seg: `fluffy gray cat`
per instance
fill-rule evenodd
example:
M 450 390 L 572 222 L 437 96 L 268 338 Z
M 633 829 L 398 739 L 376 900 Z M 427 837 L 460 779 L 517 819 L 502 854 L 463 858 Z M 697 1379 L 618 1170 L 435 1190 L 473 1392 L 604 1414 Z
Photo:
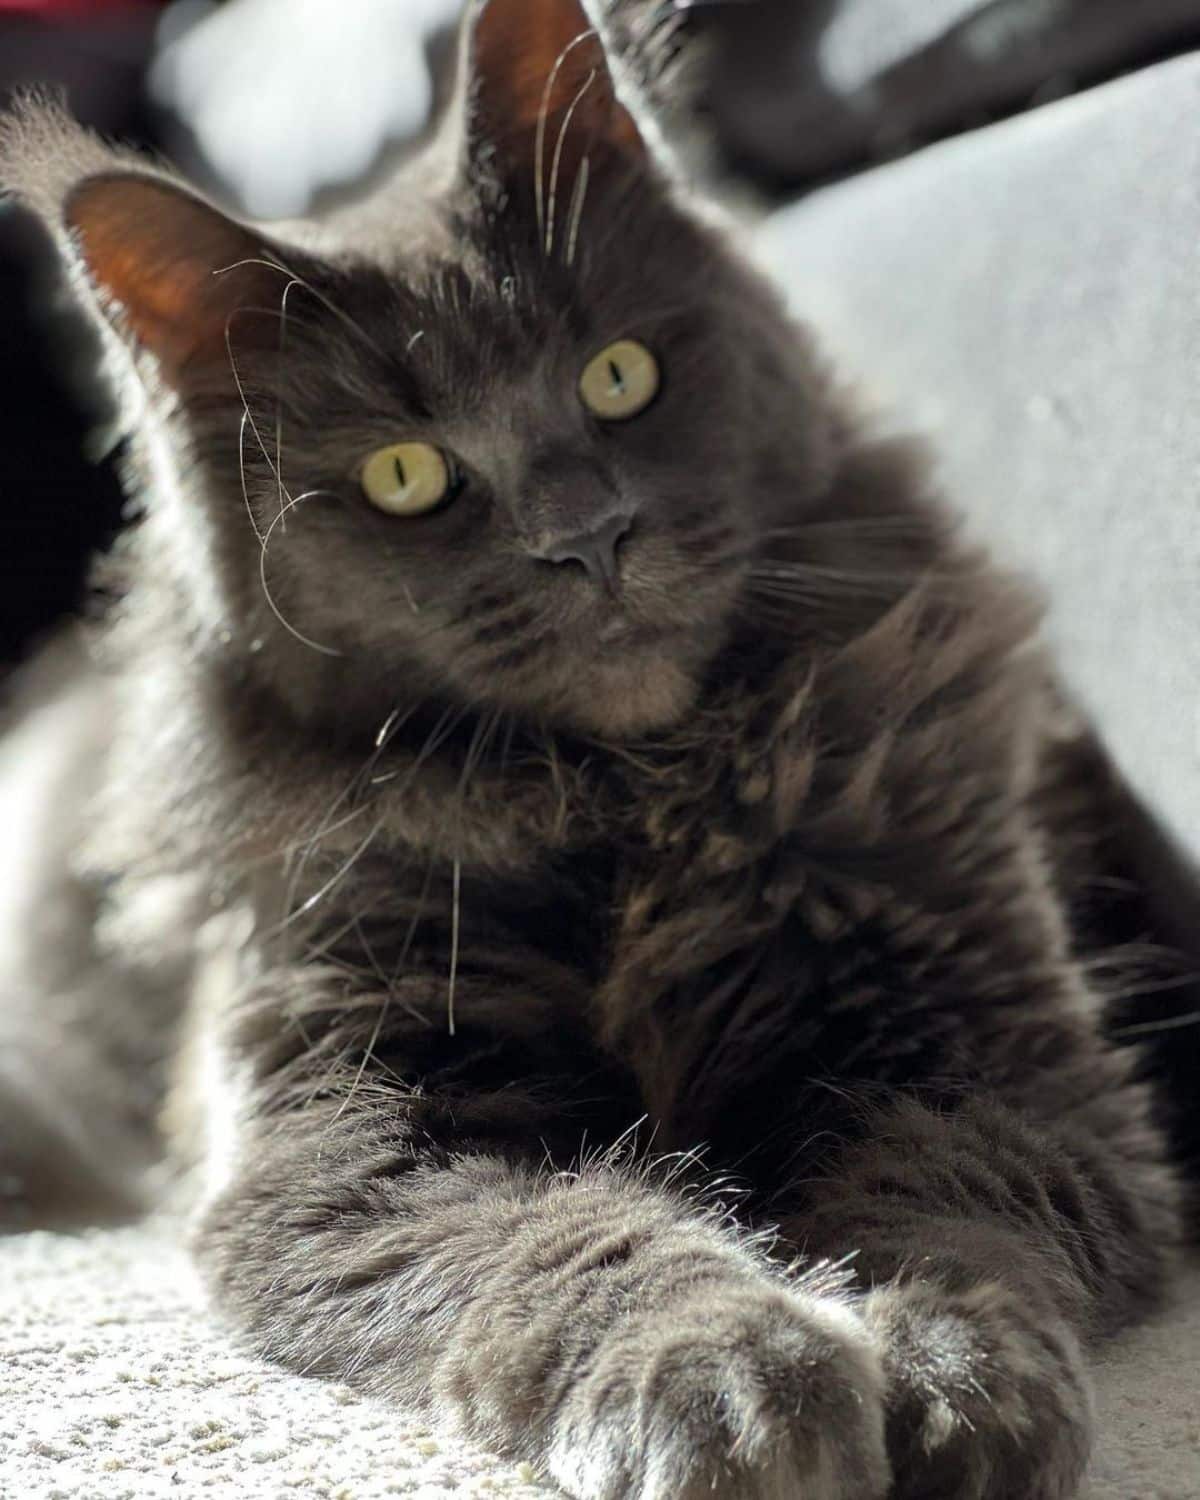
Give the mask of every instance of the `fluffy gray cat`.
M 265 1356 L 409 1405 L 503 1453 L 526 1458 L 578 1500 L 1062 1500 L 1075 1493 L 1091 1441 L 1084 1346 L 1154 1304 L 1177 1236 L 1177 1189 L 1131 1058 L 1106 1042 L 1088 964 L 1068 920 L 1055 829 L 1076 735 L 1032 641 L 1037 620 L 1022 591 L 958 541 L 911 450 L 866 433 L 804 332 L 667 167 L 576 0 L 488 0 L 465 17 L 455 99 L 430 145 L 364 203 L 272 232 L 232 221 L 158 168 L 102 148 L 46 106 L 28 105 L 2 127 L 2 178 L 46 221 L 99 328 L 127 419 L 129 485 L 141 512 L 101 572 L 105 601 L 82 654 L 64 646 L 32 684 L 0 785 L 10 836 L 0 1108 L 12 1223 L 136 1198 L 152 1157 L 140 1147 L 166 1074 L 174 1154 L 200 1162 L 195 1249 L 218 1303 Z

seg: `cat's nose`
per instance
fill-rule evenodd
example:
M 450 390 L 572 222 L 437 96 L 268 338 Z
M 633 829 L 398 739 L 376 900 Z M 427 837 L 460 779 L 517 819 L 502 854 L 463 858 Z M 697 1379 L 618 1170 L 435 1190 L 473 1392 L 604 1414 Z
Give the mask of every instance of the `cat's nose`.
M 580 562 L 591 578 L 615 594 L 618 583 L 616 560 L 617 546 L 633 525 L 633 515 L 623 511 L 612 515 L 592 528 L 572 534 L 547 539 L 534 554 L 553 563 Z

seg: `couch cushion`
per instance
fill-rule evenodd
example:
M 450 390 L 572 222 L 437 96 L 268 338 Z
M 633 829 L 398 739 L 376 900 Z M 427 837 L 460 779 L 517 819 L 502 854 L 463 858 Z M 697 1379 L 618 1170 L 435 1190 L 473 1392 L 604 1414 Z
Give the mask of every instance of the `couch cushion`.
M 815 195 L 769 219 L 760 244 L 799 313 L 818 328 L 848 373 L 864 376 L 873 394 L 932 437 L 941 456 L 946 488 L 997 552 L 1040 577 L 1053 601 L 1048 626 L 1070 684 L 1097 720 L 1126 776 L 1195 856 L 1200 856 L 1200 412 L 1196 398 L 1200 353 L 1200 55 L 1180 59 L 937 147 Z

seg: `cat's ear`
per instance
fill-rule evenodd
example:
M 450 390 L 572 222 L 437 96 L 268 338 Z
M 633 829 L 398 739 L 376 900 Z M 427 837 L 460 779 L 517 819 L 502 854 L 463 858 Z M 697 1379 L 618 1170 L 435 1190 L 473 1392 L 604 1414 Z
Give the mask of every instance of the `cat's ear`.
M 90 285 L 120 331 L 154 354 L 168 380 L 178 379 L 190 368 L 224 358 L 232 320 L 239 311 L 269 304 L 273 285 L 275 303 L 279 300 L 280 272 L 267 263 L 261 237 L 195 196 L 162 179 L 129 172 L 111 172 L 83 179 L 64 196 L 61 222 Z
M 178 383 L 197 365 L 224 357 L 226 332 L 239 309 L 277 307 L 286 275 L 270 263 L 262 234 L 236 221 L 130 155 L 113 150 L 74 123 L 53 100 L 25 99 L 0 120 L 0 186 L 33 211 L 53 236 L 71 270 L 76 289 L 132 346 L 153 352 L 167 381 Z M 247 319 L 238 339 L 267 338 L 269 318 Z
M 612 160 L 640 160 L 647 150 L 636 122 L 618 95 L 602 39 L 578 0 L 480 0 L 468 29 L 469 134 L 474 143 L 493 154 L 517 181 L 528 181 L 538 195 L 548 192 L 552 174 L 572 182 L 586 156 L 593 171 Z

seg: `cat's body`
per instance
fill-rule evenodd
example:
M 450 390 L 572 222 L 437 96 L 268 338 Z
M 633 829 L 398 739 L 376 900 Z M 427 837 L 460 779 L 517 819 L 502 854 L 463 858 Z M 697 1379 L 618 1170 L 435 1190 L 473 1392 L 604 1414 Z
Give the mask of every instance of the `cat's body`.
M 1177 1230 L 1176 1187 L 1129 1057 L 1111 1050 L 1054 881 L 1047 801 L 1066 730 L 1022 593 L 957 543 L 908 450 L 864 437 L 773 296 L 655 174 L 572 3 L 523 7 L 493 0 L 468 36 L 464 123 L 374 208 L 286 248 L 95 152 L 52 189 L 25 184 L 125 333 L 154 354 L 133 451 L 150 502 L 112 572 L 122 596 L 75 691 L 107 722 L 101 749 L 64 757 L 63 786 L 91 767 L 87 840 L 47 874 L 95 904 L 93 961 L 172 1030 L 184 994 L 171 1129 L 202 1161 L 197 1251 L 221 1303 L 271 1357 L 411 1403 L 506 1452 L 528 1457 L 580 1498 L 1066 1500 L 1089 1447 L 1084 1344 L 1154 1303 Z M 347 480 L 366 454 L 398 438 L 453 454 L 463 491 L 417 519 L 372 513 Z M 588 421 L 575 383 L 590 357 L 631 337 L 652 348 L 663 373 L 659 399 L 619 424 Z M 10 164 L 69 137 L 37 115 L 9 134 Z M 594 517 L 621 528 L 605 558 Z

